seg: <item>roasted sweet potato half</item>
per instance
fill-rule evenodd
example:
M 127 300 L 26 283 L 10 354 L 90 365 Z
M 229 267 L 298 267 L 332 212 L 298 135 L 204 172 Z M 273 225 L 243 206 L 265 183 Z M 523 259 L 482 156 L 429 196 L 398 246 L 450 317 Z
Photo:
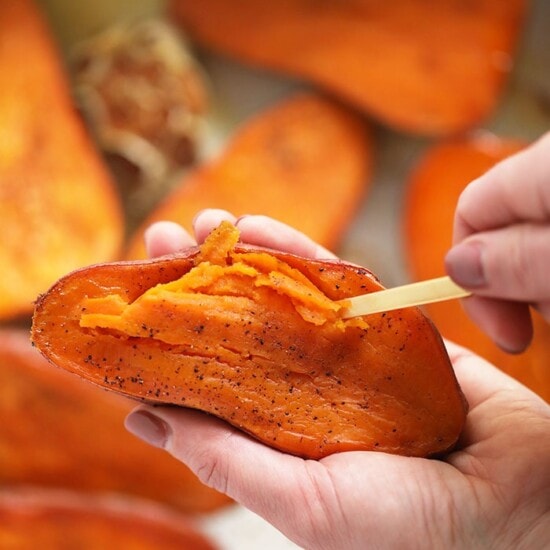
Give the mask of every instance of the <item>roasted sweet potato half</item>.
M 36 305 L 32 335 L 35 345 L 54 363 L 104 387 L 154 403 L 164 403 L 197 408 L 220 417 L 275 448 L 304 457 L 318 458 L 344 450 L 376 450 L 405 455 L 427 456 L 446 451 L 455 444 L 465 422 L 466 406 L 438 332 L 417 308 L 343 321 L 347 297 L 383 288 L 368 270 L 341 262 L 309 260 L 286 253 L 239 245 L 237 228 L 224 221 L 201 246 L 176 256 L 145 261 L 98 265 L 69 274 L 40 297 Z
M 145 221 L 142 227 L 134 234 L 126 256 L 129 260 L 144 258 L 143 232 L 153 221 L 172 220 L 191 230 L 195 212 L 205 208 L 222 208 L 237 214 L 265 214 L 294 226 L 325 246 L 330 248 L 338 245 L 370 185 L 373 153 L 368 125 L 361 117 L 342 106 L 319 95 L 303 93 L 286 99 L 257 114 L 243 123 L 230 138 L 218 157 L 207 162 L 184 177 L 180 185 Z
M 387 2 L 376 0 L 282 0 L 267 3 L 254 0 L 206 0 L 199 2 L 188 0 L 169 0 L 169 11 L 174 20 L 196 41 L 207 48 L 256 66 L 269 68 L 319 85 L 394 128 L 412 133 L 436 135 L 453 134 L 476 125 L 490 114 L 496 105 L 512 64 L 515 47 L 522 26 L 527 0 L 461 2 L 454 0 L 394 0 Z
M 33 485 L 48 488 L 68 489 L 85 492 L 90 495 L 105 493 L 122 493 L 156 501 L 188 514 L 207 513 L 231 502 L 227 497 L 203 485 L 191 471 L 174 458 L 140 441 L 125 430 L 123 424 L 125 416 L 135 407 L 135 401 L 99 388 L 61 369 L 53 368 L 30 343 L 28 330 L 0 329 L 0 463 L 0 486 Z
M 440 143 L 427 150 L 411 174 L 406 191 L 403 226 L 403 235 L 409 272 L 412 279 L 421 280 L 439 276 L 443 273 L 444 258 L 452 243 L 454 213 L 461 191 L 472 181 L 480 176 L 498 162 L 522 149 L 527 144 L 518 140 L 501 138 L 487 133 Z M 550 401 L 550 326 L 536 311 L 532 311 L 535 334 L 530 347 L 524 353 L 517 355 L 506 353 L 496 346 L 469 318 L 457 300 L 427 305 L 425 309 L 443 336 L 473 350 Z
M 37 548 L 52 549 L 109 549 L 120 548 L 126 550 L 213 550 L 217 547 L 189 518 L 172 512 L 151 502 L 133 497 L 118 497 L 114 495 L 99 497 L 85 493 L 31 488 L 19 489 L 5 488 L 0 490 L 0 549 L 29 550 Z
M 68 271 L 94 262 L 109 261 L 119 257 L 124 231 L 121 207 L 115 187 L 75 109 L 60 57 L 47 26 L 31 0 L 0 2 L 0 264 L 3 268 L 0 280 L 0 321 L 19 315 L 31 315 L 35 297 Z

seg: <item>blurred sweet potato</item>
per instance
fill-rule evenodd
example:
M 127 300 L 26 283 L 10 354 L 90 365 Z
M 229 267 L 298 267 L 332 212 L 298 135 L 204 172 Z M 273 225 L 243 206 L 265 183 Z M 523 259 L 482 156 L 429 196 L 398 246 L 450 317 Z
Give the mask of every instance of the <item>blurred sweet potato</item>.
M 110 496 L 96 497 L 86 493 L 26 488 L 0 489 L 0 547 L 7 550 L 64 549 L 94 550 L 98 549 L 149 550 L 214 550 L 215 546 L 189 518 L 172 512 L 153 503 L 135 498 Z
M 334 103 L 314 94 L 302 94 L 289 99 L 256 116 L 239 130 L 218 159 L 204 165 L 188 175 L 181 184 L 148 218 L 134 236 L 127 255 L 131 259 L 144 258 L 143 231 L 153 220 L 175 220 L 190 230 L 192 221 L 198 210 L 209 207 L 228 209 L 237 215 L 255 213 L 269 215 L 293 225 L 327 247 L 336 246 L 369 186 L 372 160 L 371 142 L 364 122 L 352 113 Z
M 316 83 L 397 129 L 415 133 L 439 135 L 458 132 L 477 124 L 491 113 L 496 104 L 509 70 L 526 8 L 527 0 L 458 2 L 454 0 L 396 0 L 385 2 L 374 0 L 282 0 L 267 3 L 254 0 L 207 0 L 200 2 L 189 0 L 170 0 L 169 7 L 170 14 L 194 40 L 209 48 L 251 64 L 268 68 Z
M 341 262 L 308 260 L 296 256 L 237 244 L 238 230 L 225 221 L 202 245 L 179 255 L 148 260 L 92 266 L 65 276 L 37 301 L 32 332 L 35 345 L 52 362 L 106 388 L 148 401 L 188 406 L 215 414 L 274 448 L 308 458 L 320 458 L 331 453 L 350 450 L 376 450 L 405 455 L 428 456 L 448 450 L 455 444 L 465 421 L 466 405 L 438 333 L 416 307 L 352 320 L 342 320 L 346 302 L 335 301 L 382 288 L 373 275 L 365 269 Z
M 28 332 L 6 329 L 0 332 L 0 459 L 0 486 L 30 484 L 38 486 L 81 490 L 89 493 L 112 492 L 131 494 L 163 502 L 188 513 L 209 512 L 229 502 L 226 497 L 202 485 L 191 471 L 168 455 L 143 443 L 127 432 L 123 425 L 124 418 L 135 405 L 134 401 L 102 390 L 60 369 L 54 368 L 30 345 Z
M 94 262 L 112 260 L 119 252 L 123 235 L 123 223 L 119 201 L 112 183 L 73 107 L 67 82 L 49 32 L 34 4 L 29 0 L 0 2 L 0 263 L 4 268 L 0 283 L 0 319 L 32 312 L 32 303 L 37 294 L 45 290 L 60 276 L 69 270 Z
M 148 18 L 135 21 L 120 21 L 78 44 L 71 53 L 71 73 L 78 104 L 117 181 L 125 207 L 127 225 L 133 228 L 173 186 L 182 170 L 195 163 L 204 135 L 205 120 L 209 110 L 206 77 L 183 35 L 161 18 Z
M 404 237 L 410 273 L 414 279 L 420 280 L 443 275 L 443 258 L 451 245 L 454 212 L 459 195 L 468 183 L 482 174 L 500 160 L 520 150 L 525 144 L 517 141 L 502 139 L 492 136 L 479 136 L 440 144 L 429 150 L 411 175 L 405 203 Z M 457 301 L 426 305 L 426 311 L 444 336 L 473 350 L 528 386 L 545 398 L 550 400 L 550 327 L 534 310 L 535 337 L 531 346 L 524 354 L 512 355 L 504 353 L 470 320 Z

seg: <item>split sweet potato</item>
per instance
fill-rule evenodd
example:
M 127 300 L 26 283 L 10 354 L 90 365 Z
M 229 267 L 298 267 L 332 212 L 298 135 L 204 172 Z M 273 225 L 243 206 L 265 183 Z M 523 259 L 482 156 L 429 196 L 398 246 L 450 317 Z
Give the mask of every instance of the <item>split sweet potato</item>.
M 170 15 L 194 40 L 206 47 L 244 62 L 274 70 L 316 83 L 396 129 L 420 134 L 437 135 L 456 133 L 476 125 L 493 111 L 513 62 L 515 46 L 522 28 L 527 0 L 458 2 L 454 0 L 395 0 L 388 2 L 373 0 L 282 0 L 267 3 L 254 0 L 207 0 L 200 2 L 189 0 L 170 0 L 169 8 Z
M 257 115 L 239 129 L 219 157 L 188 174 L 177 189 L 151 214 L 134 236 L 127 253 L 129 259 L 144 258 L 143 231 L 151 222 L 159 220 L 174 220 L 190 230 L 195 213 L 204 208 L 213 207 L 226 209 L 238 215 L 255 213 L 269 215 L 296 227 L 327 247 L 334 247 L 339 241 L 369 187 L 372 165 L 372 147 L 368 130 L 363 120 L 344 108 L 315 94 L 301 94 L 284 101 Z
M 161 502 L 186 513 L 205 513 L 217 509 L 230 502 L 228 498 L 203 485 L 189 469 L 168 455 L 143 443 L 127 432 L 123 426 L 124 418 L 136 406 L 134 401 L 98 388 L 61 369 L 53 368 L 30 343 L 27 330 L 5 329 L 0 332 L 0 465 L 0 486 L 32 485 L 50 488 L 79 490 L 90 495 L 102 493 L 123 493 Z
M 178 255 L 149 260 L 96 265 L 65 276 L 37 301 L 32 332 L 34 344 L 50 361 L 103 387 L 153 403 L 164 403 L 196 408 L 217 415 L 272 447 L 303 457 L 316 459 L 336 452 L 352 450 L 376 450 L 411 456 L 428 456 L 448 450 L 455 444 L 465 422 L 466 406 L 438 332 L 417 308 L 347 320 L 342 319 L 350 296 L 383 288 L 368 270 L 344 262 L 309 260 L 292 255 L 238 244 L 238 230 L 225 221 L 201 246 Z
M 123 498 L 112 495 L 99 497 L 84 493 L 27 488 L 23 489 L 8 488 L 0 490 L 0 547 L 4 549 L 30 550 L 35 548 L 54 549 L 111 549 L 120 548 L 126 550 L 215 550 L 216 546 L 188 517 L 173 513 L 153 503 L 134 498 Z
M 422 280 L 442 275 L 444 258 L 451 245 L 454 213 L 460 193 L 468 183 L 481 175 L 497 162 L 523 148 L 525 144 L 517 141 L 485 135 L 453 141 L 437 145 L 428 151 L 412 173 L 406 195 L 404 214 L 404 240 L 410 274 L 413 279 Z M 550 401 L 550 327 L 536 312 L 532 311 L 535 329 L 534 339 L 529 349 L 520 355 L 511 355 L 503 352 L 471 321 L 457 301 L 450 301 L 426 306 L 426 311 L 444 336 L 473 350 L 525 384 Z
M 58 54 L 49 31 L 32 0 L 0 2 L 0 264 L 4 267 L 0 281 L 0 319 L 31 313 L 33 299 L 67 271 L 94 262 L 113 260 L 119 253 L 124 231 L 121 209 L 114 185 L 75 110 Z

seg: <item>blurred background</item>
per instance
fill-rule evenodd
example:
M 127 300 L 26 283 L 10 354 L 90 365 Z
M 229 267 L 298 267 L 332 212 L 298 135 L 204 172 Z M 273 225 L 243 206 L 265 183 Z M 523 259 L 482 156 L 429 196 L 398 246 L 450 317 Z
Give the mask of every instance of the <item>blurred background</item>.
M 387 286 L 443 275 L 443 256 L 450 243 L 454 204 L 465 185 L 490 167 L 550 130 L 550 3 L 540 0 L 504 2 L 399 0 L 389 6 L 370 0 L 313 2 L 296 0 L 268 4 L 251 1 L 115 0 L 77 3 L 66 0 L 4 0 L 0 5 L 0 278 L 0 513 L 0 548 L 32 548 L 32 532 L 25 524 L 31 517 L 37 536 L 48 537 L 55 549 L 57 526 L 63 524 L 66 540 L 70 513 L 97 520 L 95 547 L 153 548 L 286 549 L 295 546 L 259 518 L 202 486 L 187 469 L 124 433 L 122 420 L 133 404 L 52 369 L 29 345 L 28 335 L 34 299 L 70 270 L 97 262 L 143 257 L 143 229 L 155 219 L 172 219 L 189 228 L 194 213 L 205 206 L 271 215 L 296 226 L 347 260 L 366 266 Z M 535 316 L 536 337 L 530 349 L 520 356 L 507 357 L 476 330 L 455 302 L 425 309 L 442 334 L 478 352 L 550 400 L 550 329 Z M 148 532 L 138 541 L 117 540 L 125 521 Z M 83 541 L 88 531 L 73 517 L 75 541 Z

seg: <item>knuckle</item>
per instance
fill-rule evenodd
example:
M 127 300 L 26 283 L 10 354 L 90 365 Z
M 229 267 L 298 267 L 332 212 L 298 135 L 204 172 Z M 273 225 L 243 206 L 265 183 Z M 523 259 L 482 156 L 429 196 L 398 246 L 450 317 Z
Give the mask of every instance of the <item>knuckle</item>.
M 209 446 L 200 450 L 196 450 L 190 458 L 188 464 L 200 481 L 207 486 L 226 495 L 229 483 L 229 468 L 222 445 L 218 445 L 214 447 Z

